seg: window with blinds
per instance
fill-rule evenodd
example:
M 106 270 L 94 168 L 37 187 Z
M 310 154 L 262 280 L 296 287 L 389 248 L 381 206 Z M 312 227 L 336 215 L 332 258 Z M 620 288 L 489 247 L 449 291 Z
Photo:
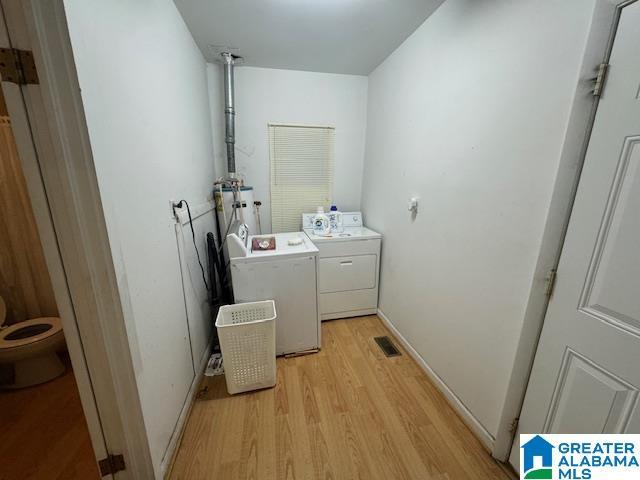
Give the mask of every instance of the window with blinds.
M 331 202 L 332 197 L 334 162 L 334 144 L 335 128 L 328 127 L 274 124 L 269 124 L 269 133 L 271 168 L 271 208 L 272 230 L 275 233 L 301 230 L 301 213 L 315 212 L 318 206 L 327 207 Z

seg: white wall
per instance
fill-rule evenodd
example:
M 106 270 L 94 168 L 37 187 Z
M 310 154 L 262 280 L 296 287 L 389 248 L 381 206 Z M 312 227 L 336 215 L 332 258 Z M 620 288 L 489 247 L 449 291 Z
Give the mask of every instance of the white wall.
M 175 227 L 169 208 L 170 199 L 187 199 L 193 205 L 202 204 L 210 195 L 214 174 L 205 62 L 171 0 L 108 1 L 92 0 L 75 1 L 67 0 L 65 6 L 107 226 L 132 348 L 145 421 L 155 468 L 160 479 L 159 466 L 194 376 L 178 257 Z
M 236 127 L 236 172 L 245 176 L 247 184 L 254 187 L 256 200 L 262 200 L 261 216 L 263 231 L 271 232 L 270 187 L 270 163 L 267 123 L 272 122 L 327 125 L 335 126 L 335 167 L 334 202 L 342 211 L 359 210 L 360 204 L 366 123 L 367 77 L 363 76 L 319 73 L 238 66 L 235 73 Z M 224 103 L 222 93 L 221 68 L 217 65 L 209 65 L 208 69 L 211 100 L 211 114 L 214 124 L 223 120 Z M 223 155 L 216 155 L 219 172 L 226 172 L 226 161 Z
M 448 0 L 369 77 L 368 120 L 362 202 L 367 225 L 384 233 L 379 307 L 489 433 L 495 437 L 516 349 L 549 203 L 594 1 L 576 0 L 521 1 L 491 0 Z M 419 214 L 413 221 L 405 206 L 410 196 L 420 196 Z

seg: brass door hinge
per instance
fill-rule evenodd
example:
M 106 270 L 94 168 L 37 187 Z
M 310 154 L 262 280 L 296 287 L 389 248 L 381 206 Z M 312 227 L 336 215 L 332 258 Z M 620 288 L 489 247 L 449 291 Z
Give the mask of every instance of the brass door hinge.
M 114 455 L 110 454 L 105 458 L 98 462 L 101 476 L 105 476 L 111 474 L 124 470 L 126 467 L 123 455 L 121 454 Z
M 593 95 L 597 97 L 601 96 L 604 88 L 609 68 L 609 63 L 603 63 L 599 65 L 597 75 L 594 80 L 595 82 L 593 90 Z
M 514 418 L 509 427 L 509 433 L 515 435 L 515 434 L 517 431 L 519 423 L 519 417 L 515 417 L 517 418 Z
M 557 276 L 557 271 L 556 269 L 552 269 L 549 274 L 547 278 L 547 285 L 545 293 L 546 296 L 550 298 L 553 294 L 555 287 Z
M 38 84 L 39 82 L 37 71 L 32 51 L 4 48 L 0 48 L 0 74 L 2 81 L 14 83 L 19 85 Z

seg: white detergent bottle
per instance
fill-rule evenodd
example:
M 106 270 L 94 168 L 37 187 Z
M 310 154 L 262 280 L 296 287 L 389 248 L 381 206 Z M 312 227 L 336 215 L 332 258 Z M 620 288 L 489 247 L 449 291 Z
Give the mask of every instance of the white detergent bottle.
M 313 218 L 313 233 L 318 236 L 327 236 L 331 234 L 331 230 L 328 216 L 324 212 L 324 208 L 320 205 L 317 209 L 317 214 Z
M 344 229 L 343 227 L 342 212 L 338 211 L 337 206 L 332 204 L 330 211 L 328 215 L 331 233 L 338 233 L 343 231 Z

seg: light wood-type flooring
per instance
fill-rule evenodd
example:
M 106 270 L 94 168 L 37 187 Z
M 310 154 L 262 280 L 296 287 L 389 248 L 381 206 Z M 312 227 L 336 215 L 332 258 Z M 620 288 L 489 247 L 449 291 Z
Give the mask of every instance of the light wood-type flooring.
M 65 480 L 69 479 L 96 480 L 100 478 L 94 456 L 73 373 L 70 366 L 65 374 L 49 382 L 33 387 L 11 391 L 0 391 L 0 480 Z M 68 357 L 64 361 L 69 365 Z
M 494 461 L 410 356 L 394 341 L 404 355 L 386 358 L 373 340 L 374 336 L 391 335 L 376 316 L 324 322 L 322 326 L 322 349 L 320 353 L 294 358 L 277 359 L 278 379 L 276 388 L 232 396 L 227 395 L 223 377 L 205 378 L 199 397 L 194 404 L 170 474 L 171 479 L 208 479 L 225 480 L 248 479 L 344 479 L 499 480 L 509 478 Z

